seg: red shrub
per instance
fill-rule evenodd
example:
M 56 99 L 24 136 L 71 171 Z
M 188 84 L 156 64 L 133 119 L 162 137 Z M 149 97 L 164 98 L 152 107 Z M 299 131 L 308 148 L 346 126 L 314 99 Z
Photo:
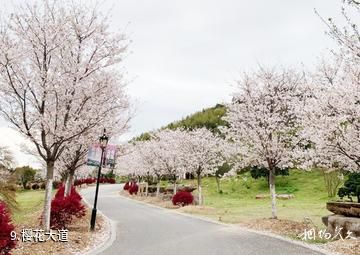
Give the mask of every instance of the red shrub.
M 87 184 L 87 185 L 91 184 L 96 183 L 97 179 L 95 178 L 86 178 L 84 179 L 79 179 L 75 180 L 74 185 L 74 186 L 78 186 L 83 184 Z M 114 184 L 116 183 L 115 179 L 111 178 L 100 178 L 99 181 L 99 183 L 107 183 Z
M 129 190 L 130 186 L 129 182 L 126 182 L 123 188 L 125 190 Z
M 76 179 L 74 182 L 74 186 L 80 186 L 82 183 L 80 179 Z
M 136 183 L 131 183 L 129 189 L 130 190 L 128 190 L 131 195 L 133 194 L 137 194 L 138 192 L 139 187 L 138 186 Z
M 63 196 L 64 198 L 65 188 L 64 184 L 61 184 L 57 191 L 55 195 L 55 198 L 63 198 Z M 75 197 L 76 198 L 81 201 L 82 198 L 81 197 L 76 190 L 74 186 L 72 186 L 71 189 L 70 195 Z
M 108 183 L 111 184 L 115 184 L 116 182 L 116 180 L 112 178 L 110 178 L 109 180 L 108 178 Z
M 84 183 L 88 185 L 91 184 L 95 183 L 96 182 L 96 178 L 87 178 L 83 180 Z
M 14 226 L 11 222 L 10 215 L 7 209 L 5 204 L 0 201 L 0 254 L 8 255 L 10 254 L 10 250 L 14 248 L 16 246 L 16 242 L 15 240 L 11 240 L 11 232 L 14 231 L 15 227 Z
M 172 201 L 173 205 L 178 205 L 185 206 L 193 203 L 193 197 L 191 193 L 189 192 L 183 191 L 179 191 L 173 196 Z
M 64 186 L 61 186 L 57 192 L 54 198 L 51 203 L 51 227 L 56 229 L 60 229 L 64 228 L 73 221 L 74 217 L 80 218 L 85 216 L 86 211 L 85 207 L 81 203 L 81 196 L 79 195 L 74 187 L 72 187 L 71 193 L 68 197 L 64 197 Z

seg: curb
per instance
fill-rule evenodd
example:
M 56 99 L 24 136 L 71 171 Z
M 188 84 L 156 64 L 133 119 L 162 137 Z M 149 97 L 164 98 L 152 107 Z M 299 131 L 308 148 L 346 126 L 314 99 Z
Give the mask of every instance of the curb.
M 162 210 L 168 211 L 168 212 L 191 218 L 196 219 L 215 224 L 224 226 L 232 229 L 236 231 L 244 231 L 261 235 L 269 237 L 274 238 L 294 244 L 302 247 L 307 248 L 313 251 L 321 253 L 325 255 L 340 255 L 339 253 L 331 252 L 323 249 L 313 244 L 310 244 L 296 240 L 291 239 L 287 237 L 281 236 L 273 233 L 260 231 L 233 224 L 225 223 L 221 222 L 205 217 L 206 216 L 195 215 L 166 208 L 156 205 L 147 203 L 143 201 L 136 200 L 122 195 L 118 193 L 118 195 L 122 198 L 138 203 L 144 205 Z
M 110 230 L 110 235 L 101 242 L 95 246 L 91 247 L 88 251 L 80 253 L 83 255 L 92 255 L 101 254 L 101 252 L 105 250 L 113 244 L 116 239 L 116 227 L 117 223 L 105 215 L 101 210 L 97 210 L 97 214 L 98 213 L 103 217 L 106 224 L 106 228 Z M 89 202 L 83 197 L 83 198 L 84 203 L 89 207 L 87 208 L 92 208 Z

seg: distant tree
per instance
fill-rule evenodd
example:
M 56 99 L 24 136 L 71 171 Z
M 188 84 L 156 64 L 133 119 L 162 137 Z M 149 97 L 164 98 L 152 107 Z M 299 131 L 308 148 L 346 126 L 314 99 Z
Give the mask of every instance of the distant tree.
M 196 177 L 197 181 L 198 197 L 198 202 L 201 206 L 203 202 L 202 191 L 202 182 L 201 184 L 202 177 L 209 175 L 214 175 L 225 162 L 225 158 L 223 154 L 223 148 L 224 140 L 217 135 L 215 135 L 210 131 L 205 128 L 201 128 L 199 129 L 195 129 L 191 131 L 183 131 L 185 135 L 183 139 L 176 141 L 181 145 L 180 147 L 182 158 L 181 163 L 187 171 L 192 173 Z
M 9 209 L 13 209 L 17 207 L 17 204 L 15 199 L 16 193 L 16 178 L 12 170 L 14 165 L 14 158 L 12 152 L 5 147 L 0 147 L 0 201 L 2 201 L 7 205 Z
M 7 147 L 1 146 L 0 147 L 0 169 L 3 170 L 11 170 L 14 166 L 14 158 L 13 154 Z
M 185 133 L 180 130 L 171 130 L 165 129 L 157 132 L 153 135 L 152 141 L 154 141 L 152 154 L 153 156 L 153 161 L 155 164 L 153 170 L 161 173 L 172 181 L 174 186 L 173 190 L 174 196 L 177 191 L 177 180 L 185 174 L 185 170 L 183 162 L 184 155 L 182 149 L 182 143 L 185 138 Z
M 17 175 L 20 182 L 24 189 L 25 189 L 28 183 L 34 181 L 37 171 L 29 166 L 25 166 L 21 167 L 17 167 L 15 170 L 15 174 Z

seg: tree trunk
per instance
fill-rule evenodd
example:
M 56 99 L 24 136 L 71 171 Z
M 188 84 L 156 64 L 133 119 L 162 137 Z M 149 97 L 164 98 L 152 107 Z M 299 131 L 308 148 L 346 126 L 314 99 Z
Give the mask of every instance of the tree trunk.
M 157 197 L 159 197 L 160 193 L 160 181 L 157 182 L 156 196 Z
M 50 161 L 48 163 L 47 161 L 46 180 L 45 199 L 44 203 L 43 222 L 43 227 L 47 233 L 50 229 L 50 222 L 51 210 L 52 190 L 53 183 L 54 167 L 54 161 Z
M 177 185 L 175 181 L 174 183 L 174 187 L 173 194 L 175 195 L 177 192 Z
M 273 169 L 270 169 L 269 172 L 269 183 L 270 189 L 271 201 L 272 213 L 272 217 L 273 219 L 277 219 L 276 201 L 276 197 L 275 182 L 275 174 Z
M 177 192 L 177 185 L 176 180 L 177 182 L 176 174 L 174 177 L 174 183 L 173 194 L 175 195 Z
M 217 188 L 218 193 L 221 193 L 220 180 L 221 179 L 217 176 L 215 176 L 216 180 Z
M 197 180 L 198 196 L 198 205 L 202 205 L 203 201 L 202 200 L 202 195 L 201 180 L 201 175 L 199 172 L 197 175 Z
M 65 186 L 64 196 L 69 196 L 71 193 L 71 188 L 73 184 L 74 175 L 75 171 L 73 170 L 69 170 L 69 172 L 68 172 L 66 181 Z

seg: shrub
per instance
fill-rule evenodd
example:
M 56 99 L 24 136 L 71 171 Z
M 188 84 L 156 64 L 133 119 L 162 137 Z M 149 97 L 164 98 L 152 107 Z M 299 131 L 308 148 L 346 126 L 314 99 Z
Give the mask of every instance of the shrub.
M 109 178 L 108 181 L 109 184 L 115 184 L 116 182 L 117 181 L 113 178 Z
M 0 254 L 9 255 L 11 250 L 12 249 L 16 246 L 16 242 L 15 240 L 11 240 L 11 233 L 15 228 L 11 221 L 10 215 L 4 203 L 0 201 Z
M 130 186 L 129 182 L 126 182 L 123 188 L 125 190 L 129 190 Z
M 83 180 L 84 183 L 88 185 L 92 184 L 96 182 L 96 178 L 87 178 Z
M 66 228 L 66 226 L 72 222 L 75 217 L 78 218 L 85 216 L 86 211 L 85 207 L 81 203 L 81 197 L 73 186 L 71 189 L 71 193 L 68 197 L 64 197 L 64 192 L 65 188 L 64 185 L 61 185 L 56 194 L 54 199 L 52 200 L 51 207 L 51 227 L 57 229 L 61 229 Z
M 79 186 L 83 184 L 87 184 L 87 185 L 91 184 L 96 183 L 97 179 L 95 178 L 87 178 L 83 179 L 78 179 L 74 181 L 74 186 Z M 114 184 L 116 183 L 115 179 L 111 178 L 100 178 L 99 181 L 101 183 L 107 183 Z
M 58 189 L 55 195 L 55 198 L 62 198 L 64 197 L 65 189 L 65 185 L 63 184 L 61 184 Z M 70 194 L 76 198 L 81 201 L 82 198 L 81 197 L 74 186 L 73 187 L 72 185 Z
M 80 179 L 78 179 L 74 181 L 74 186 L 79 186 L 83 184 L 82 180 Z
M 46 187 L 45 182 L 42 182 L 40 185 L 41 190 L 42 189 L 45 189 Z
M 269 178 L 269 173 L 268 169 L 262 167 L 254 166 L 252 167 L 250 167 L 250 173 L 252 177 L 252 178 L 257 179 L 264 177 L 265 178 L 268 180 Z M 289 168 L 280 168 L 276 167 L 275 170 L 275 175 L 278 176 L 289 176 Z
M 31 187 L 33 190 L 37 190 L 41 187 L 39 185 L 35 183 L 34 185 L 33 183 Z
M 192 204 L 193 200 L 193 195 L 189 192 L 183 191 L 179 191 L 173 196 L 172 201 L 173 205 L 177 205 L 184 206 L 191 204 Z
M 139 187 L 138 186 L 136 183 L 131 183 L 129 189 L 129 191 L 128 189 L 130 195 L 135 194 L 135 196 L 138 192 Z
M 350 173 L 347 180 L 345 182 L 343 187 L 339 189 L 338 194 L 341 199 L 346 196 L 352 201 L 352 196 L 356 196 L 357 198 L 357 202 L 360 203 L 360 173 Z

